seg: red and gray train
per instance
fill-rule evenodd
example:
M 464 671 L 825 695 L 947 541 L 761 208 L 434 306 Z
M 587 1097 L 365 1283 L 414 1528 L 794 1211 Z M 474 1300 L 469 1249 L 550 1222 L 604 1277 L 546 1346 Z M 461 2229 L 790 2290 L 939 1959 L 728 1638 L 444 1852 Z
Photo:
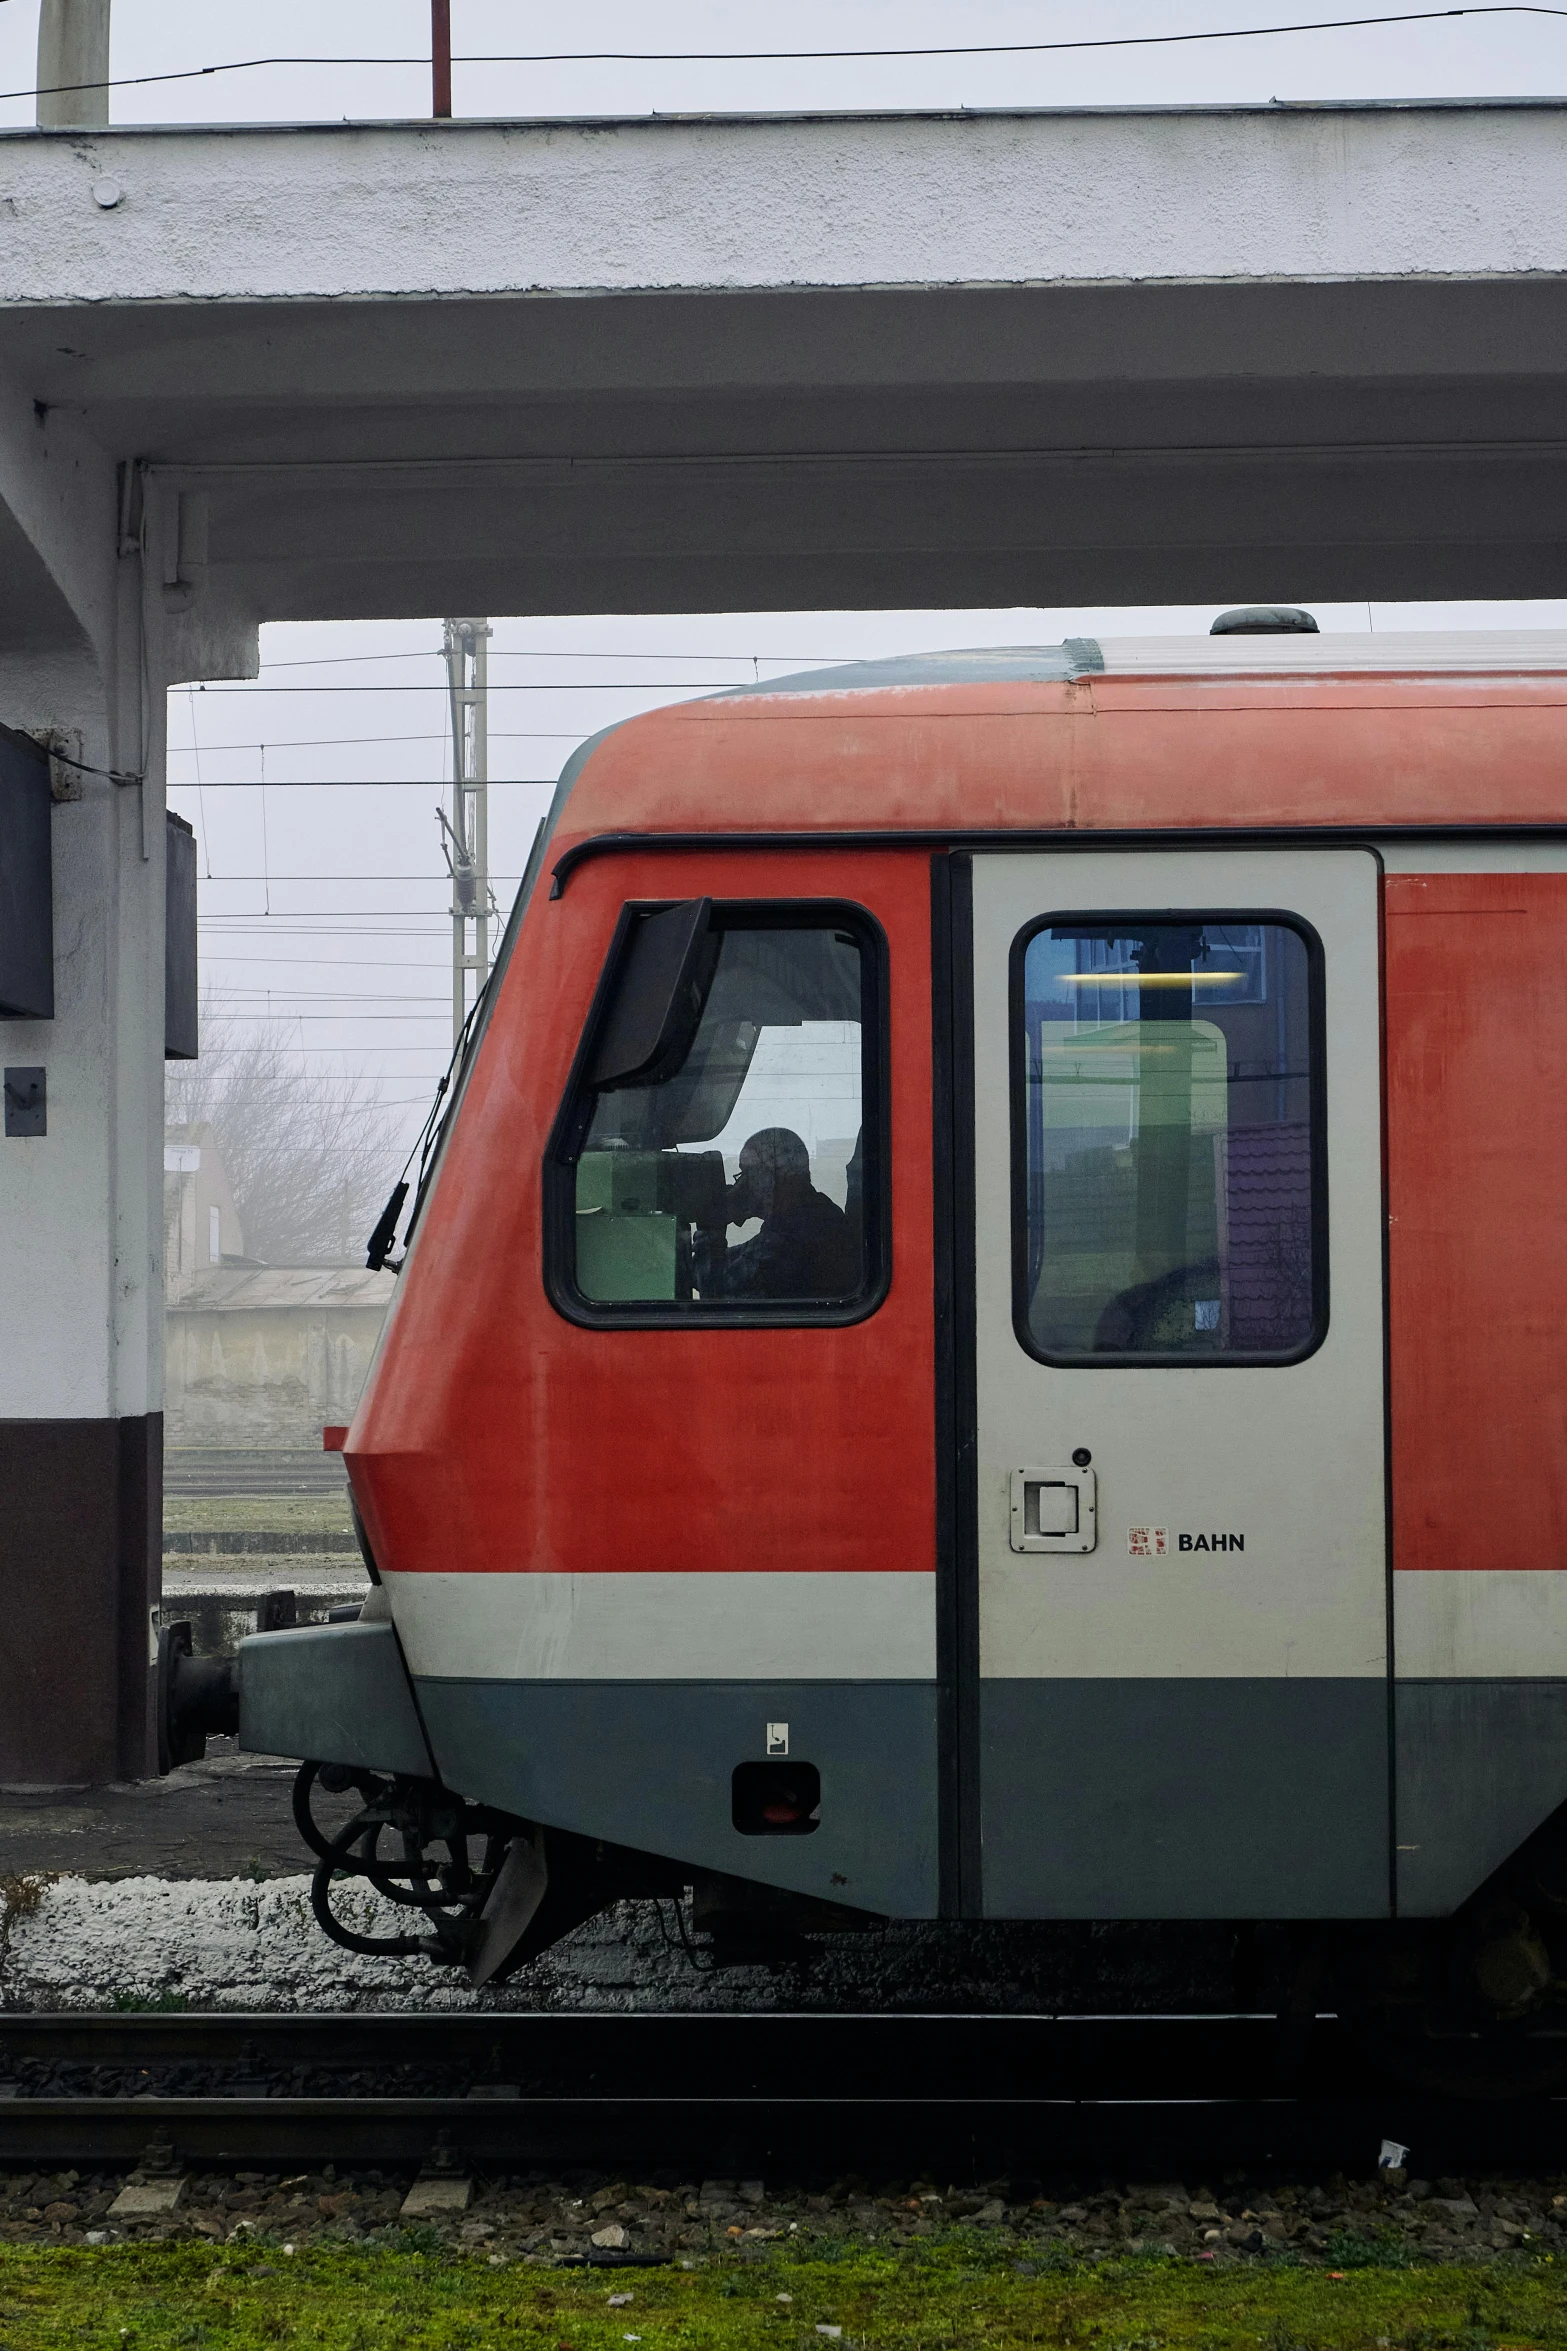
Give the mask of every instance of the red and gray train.
M 374 1588 L 357 1621 L 256 1635 L 238 1653 L 242 1741 L 299 1758 L 323 1924 L 345 1867 L 412 1907 L 403 1947 L 502 1975 L 617 1897 L 695 1887 L 713 1915 L 749 1913 L 786 1936 L 883 1919 L 1277 1922 L 1388 2041 L 1500 2080 L 1551 2077 L 1567 1957 L 1567 637 L 1320 635 L 1265 614 L 1219 635 L 958 653 L 845 666 L 660 710 L 598 736 L 566 769 L 463 1055 L 345 1463 Z M 320 1786 L 361 1806 L 337 1831 L 310 1813 Z

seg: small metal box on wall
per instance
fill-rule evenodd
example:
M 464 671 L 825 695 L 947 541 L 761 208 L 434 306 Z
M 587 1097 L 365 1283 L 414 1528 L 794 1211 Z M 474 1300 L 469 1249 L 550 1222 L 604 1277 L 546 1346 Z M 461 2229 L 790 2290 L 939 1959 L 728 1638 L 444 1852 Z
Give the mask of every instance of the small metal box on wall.
M 0 726 L 0 1019 L 49 1019 L 54 1016 L 50 769 L 46 752 L 29 738 Z
M 169 811 L 166 822 L 165 999 L 165 1060 L 198 1058 L 197 866 L 195 834 L 187 821 Z

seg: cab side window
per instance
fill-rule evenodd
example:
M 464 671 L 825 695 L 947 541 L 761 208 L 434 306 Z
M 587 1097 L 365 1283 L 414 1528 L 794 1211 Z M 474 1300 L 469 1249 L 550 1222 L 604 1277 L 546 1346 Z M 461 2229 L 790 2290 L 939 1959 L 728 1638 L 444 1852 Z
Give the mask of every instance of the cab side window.
M 1326 1179 L 1322 1079 L 1320 946 L 1302 923 L 1227 915 L 1132 915 L 1049 919 L 1025 933 L 1014 952 L 1017 1331 L 1043 1360 L 1084 1364 L 1294 1361 L 1317 1345 L 1326 1326 Z
M 552 1287 L 557 1303 L 595 1320 L 839 1321 L 857 1319 L 879 1294 L 884 1247 L 880 932 L 860 910 L 832 905 L 686 903 L 625 908 L 551 1158 Z

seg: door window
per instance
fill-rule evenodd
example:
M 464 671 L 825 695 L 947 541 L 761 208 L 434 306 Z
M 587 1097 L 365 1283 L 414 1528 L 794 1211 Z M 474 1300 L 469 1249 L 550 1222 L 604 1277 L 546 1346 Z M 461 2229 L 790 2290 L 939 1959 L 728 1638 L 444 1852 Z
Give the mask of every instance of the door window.
M 1278 917 L 1163 913 L 1050 918 L 1024 932 L 1014 951 L 1014 1102 L 1017 1151 L 1016 1324 L 1024 1345 L 1049 1362 L 1126 1363 L 1295 1361 L 1319 1343 L 1327 1318 L 1319 948 L 1305 925 Z
M 852 1320 L 873 1302 L 883 1250 L 879 934 L 859 911 L 835 907 L 724 907 L 693 900 L 669 908 L 627 908 L 584 1049 L 585 1076 L 568 1115 L 564 1150 L 557 1152 L 556 1303 L 595 1310 L 592 1319 Z

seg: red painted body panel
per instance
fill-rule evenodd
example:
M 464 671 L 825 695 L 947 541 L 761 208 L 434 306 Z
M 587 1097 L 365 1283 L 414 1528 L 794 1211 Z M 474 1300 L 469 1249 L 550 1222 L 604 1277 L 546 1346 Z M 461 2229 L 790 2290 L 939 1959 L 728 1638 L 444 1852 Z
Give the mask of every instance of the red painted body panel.
M 1560 1568 L 1567 1550 L 1567 875 L 1392 875 L 1385 883 L 1394 1567 L 1408 1569 Z
M 391 1570 L 934 1570 L 935 1525 L 929 860 L 916 851 L 615 856 L 593 864 L 560 901 L 539 892 L 528 910 L 348 1448 L 352 1480 L 377 1560 Z M 887 932 L 891 968 L 892 1284 L 884 1305 L 864 1322 L 841 1328 L 682 1330 L 580 1328 L 551 1307 L 542 1282 L 541 1158 L 623 900 L 698 893 L 721 897 L 838 898 L 867 906 Z
M 392 1569 L 930 1568 L 934 1541 L 928 865 L 923 852 L 621 852 L 580 866 L 560 900 L 538 891 L 526 917 L 347 1450 L 351 1477 L 377 1556 Z M 592 751 L 550 846 L 549 862 L 596 833 L 898 828 L 926 831 L 1550 825 L 1566 818 L 1567 678 L 1453 675 L 1107 679 L 742 697 L 684 704 L 631 721 Z M 617 1331 L 577 1329 L 550 1308 L 541 1281 L 541 1159 L 621 902 L 684 894 L 853 897 L 878 915 L 891 944 L 894 1277 L 886 1305 L 847 1330 Z M 1387 894 L 1395 1555 L 1401 1567 L 1554 1564 L 1567 1503 L 1567 1407 L 1558 1373 L 1567 1095 L 1543 1056 L 1567 1027 L 1567 963 L 1550 949 L 1567 878 L 1394 878 Z

